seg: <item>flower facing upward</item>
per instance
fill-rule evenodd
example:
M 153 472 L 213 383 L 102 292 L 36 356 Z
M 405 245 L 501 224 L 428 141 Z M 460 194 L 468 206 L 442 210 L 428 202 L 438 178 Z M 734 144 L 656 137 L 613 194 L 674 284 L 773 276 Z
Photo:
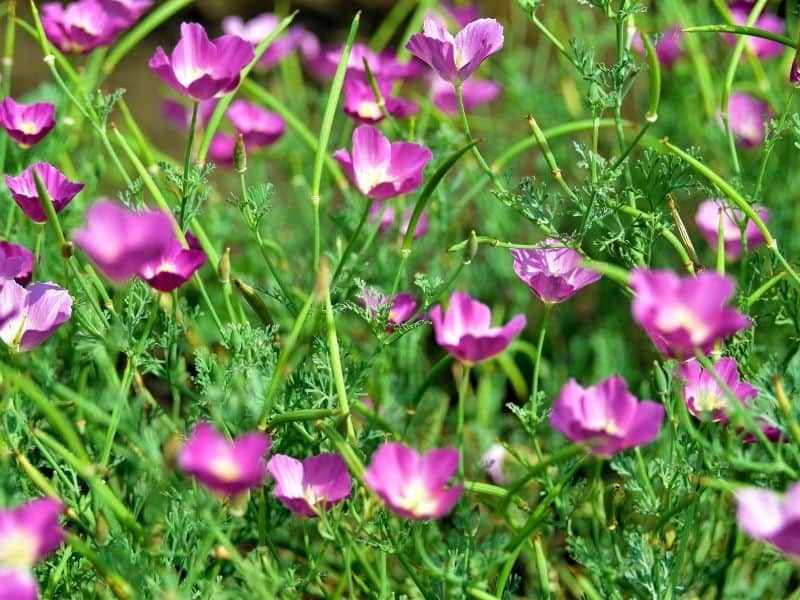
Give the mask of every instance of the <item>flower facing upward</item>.
M 696 359 L 690 359 L 680 365 L 677 371 L 678 377 L 683 380 L 684 386 L 682 392 L 687 408 L 692 415 L 699 418 L 709 418 L 715 422 L 727 422 L 727 412 L 729 401 L 724 389 L 717 382 L 711 373 L 706 371 Z M 719 377 L 734 394 L 742 405 L 757 396 L 757 389 L 749 383 L 740 381 L 737 362 L 732 358 L 726 357 L 721 359 L 714 365 L 714 369 Z
M 57 48 L 63 52 L 74 53 L 86 53 L 100 46 L 111 44 L 115 35 L 121 30 L 114 18 L 106 9 L 100 0 L 79 0 L 62 7 L 60 2 L 48 3 L 41 6 L 41 18 L 42 26 L 49 41 Z
M 31 281 L 34 264 L 34 256 L 32 252 L 25 247 L 5 241 L 0 241 L 0 279 L 12 279 L 25 288 Z
M 216 431 L 210 423 L 203 422 L 198 424 L 179 452 L 178 465 L 182 471 L 195 477 L 204 485 L 218 494 L 232 496 L 242 493 L 248 489 L 262 485 L 265 475 L 264 458 L 272 444 L 269 436 L 256 432 L 248 433 L 230 441 Z
M 65 322 L 72 316 L 72 299 L 68 291 L 52 283 L 34 283 L 25 288 L 12 280 L 6 280 L 0 290 L 0 315 L 13 312 L 14 316 L 4 322 L 0 328 L 0 338 L 12 349 L 20 352 L 29 351 L 44 342 Z
M 772 112 L 766 103 L 744 92 L 735 92 L 730 95 L 728 105 L 729 125 L 734 136 L 743 148 L 751 148 L 759 146 L 764 142 L 767 121 L 772 117 Z
M 559 303 L 568 299 L 584 287 L 598 281 L 602 276 L 598 273 L 581 267 L 581 255 L 576 251 L 563 245 L 561 241 L 549 237 L 533 249 L 511 249 L 514 270 L 517 275 L 531 290 L 534 294 L 547 304 Z
M 745 218 L 741 210 L 728 207 L 723 199 L 710 199 L 701 203 L 695 216 L 695 222 L 701 233 L 712 247 L 716 249 L 718 244 L 719 224 L 720 216 L 722 216 L 724 246 L 725 256 L 730 260 L 738 260 L 742 253 L 742 231 L 740 225 Z M 745 231 L 748 251 L 762 245 L 765 241 L 764 235 L 753 221 L 749 219 Z M 756 204 L 754 208 L 761 219 L 765 222 L 769 220 L 769 213 L 767 209 Z
M 154 289 L 163 292 L 170 292 L 187 282 L 193 275 L 207 260 L 206 254 L 200 248 L 195 237 L 187 233 L 188 248 L 184 247 L 178 240 L 174 238 L 164 253 L 152 260 L 147 262 L 138 269 L 137 275 Z
M 53 203 L 56 213 L 61 212 L 72 199 L 84 188 L 84 184 L 73 182 L 68 179 L 56 168 L 48 163 L 40 162 L 29 167 L 19 175 L 15 177 L 5 175 L 5 181 L 13 198 L 23 212 L 34 222 L 43 223 L 47 221 L 47 217 L 35 183 L 34 172 L 35 168 Z
M 249 43 L 254 47 L 258 45 L 277 29 L 281 20 L 273 13 L 263 13 L 246 22 L 240 16 L 229 16 L 223 19 L 221 25 L 223 31 L 227 34 L 237 36 Z M 307 33 L 302 27 L 293 26 L 273 41 L 259 60 L 258 66 L 265 69 L 272 67 L 299 47 Z
M 429 65 L 440 77 L 456 85 L 469 78 L 486 58 L 502 49 L 504 40 L 502 27 L 495 19 L 478 19 L 468 24 L 454 36 L 449 33 L 443 23 L 434 16 L 427 16 L 424 21 L 422 33 L 411 36 L 406 48 L 410 53 Z
M 470 112 L 479 105 L 490 102 L 498 96 L 501 90 L 500 85 L 493 81 L 487 80 L 474 79 L 465 81 L 462 85 L 462 98 L 466 112 Z M 453 115 L 459 114 L 459 109 L 456 91 L 451 83 L 435 75 L 432 86 L 432 96 L 434 105 L 446 114 Z
M 155 210 L 139 213 L 130 210 L 111 201 L 102 200 L 95 203 L 87 212 L 85 228 L 73 232 L 73 238 L 76 243 L 108 278 L 117 283 L 123 282 L 134 276 L 145 264 L 165 254 L 173 243 L 174 235 L 171 218 L 164 212 Z
M 362 125 L 355 129 L 352 138 L 352 154 L 345 149 L 337 150 L 333 156 L 340 164 L 345 172 L 363 194 L 373 199 L 386 199 L 408 193 L 418 188 L 422 181 L 423 170 L 432 157 L 431 153 L 427 148 L 413 143 L 403 142 L 391 142 L 372 126 Z
M 374 124 L 384 119 L 384 113 L 376 100 L 372 89 L 365 77 L 357 72 L 348 72 L 344 85 L 343 92 L 344 96 L 343 107 L 344 113 L 360 124 Z M 384 101 L 386 112 L 394 118 L 405 118 L 418 113 L 419 107 L 415 102 L 391 96 L 392 86 L 390 80 L 380 80 L 378 85 L 381 96 Z
M 800 483 L 796 483 L 782 496 L 766 489 L 747 488 L 738 490 L 735 494 L 737 505 L 737 520 L 741 529 L 751 537 L 768 542 L 788 556 L 800 558 Z
M 472 364 L 487 360 L 503 352 L 513 339 L 523 330 L 527 323 L 525 315 L 517 315 L 508 323 L 501 327 L 492 327 L 491 322 L 491 312 L 488 306 L 473 299 L 467 293 L 455 292 L 451 297 L 447 311 L 443 312 L 442 307 L 438 305 L 431 310 L 430 315 L 437 343 L 463 363 Z
M 203 26 L 195 23 L 182 23 L 181 28 L 181 38 L 169 58 L 159 46 L 148 64 L 157 76 L 179 93 L 198 101 L 224 95 L 234 90 L 239 84 L 242 69 L 253 60 L 254 55 L 252 45 L 236 36 L 226 35 L 210 41 Z
M 17 103 L 10 97 L 6 97 L 0 104 L 0 123 L 11 138 L 23 147 L 30 147 L 44 138 L 55 127 L 55 105 L 47 102 L 39 102 L 27 105 Z
M 752 53 L 759 59 L 765 59 L 781 55 L 785 49 L 782 43 L 754 36 L 746 36 L 746 43 Z M 785 30 L 785 24 L 783 18 L 771 13 L 762 13 L 757 19 L 753 26 L 757 29 L 764 30 L 774 34 L 783 35 Z M 745 2 L 736 2 L 730 9 L 732 19 L 735 25 L 744 26 L 752 8 Z M 728 33 L 722 33 L 723 37 L 730 46 L 734 46 L 740 36 Z
M 246 149 L 250 151 L 265 147 L 277 141 L 283 134 L 285 130 L 285 122 L 280 116 L 244 100 L 237 100 L 231 103 L 226 113 L 226 117 L 234 126 L 237 131 L 242 134 Z
M 658 435 L 665 413 L 663 406 L 651 401 L 638 401 L 628 390 L 625 380 L 618 376 L 613 376 L 593 386 L 584 389 L 572 378 L 562 389 L 553 406 L 549 423 L 557 430 L 576 443 L 588 443 L 591 452 L 599 456 L 610 456 L 628 448 L 647 444 L 655 440 Z
M 708 355 L 715 343 L 750 325 L 750 319 L 725 305 L 734 293 L 735 284 L 731 278 L 714 272 L 703 272 L 695 277 L 691 276 L 680 277 L 671 271 L 636 268 L 631 275 L 630 284 L 635 294 L 632 304 L 633 318 L 646 332 L 660 352 L 667 356 L 675 358 L 685 358 L 694 356 L 696 349 Z
M 655 46 L 656 56 L 661 67 L 666 68 L 672 67 L 683 55 L 683 44 L 684 34 L 681 25 L 673 25 L 663 33 L 663 35 Z M 642 41 L 640 32 L 636 31 L 631 41 L 632 47 L 641 55 L 645 56 L 645 49 Z
M 459 453 L 455 448 L 435 449 L 421 455 L 413 449 L 396 442 L 388 442 L 381 445 L 373 455 L 370 464 L 364 471 L 364 483 L 384 501 L 393 512 L 407 519 L 418 520 L 438 519 L 449 513 L 462 495 L 463 487 L 460 483 L 449 488 L 445 487 L 458 468 Z
M 337 453 L 323 453 L 300 461 L 285 455 L 275 454 L 267 464 L 267 470 L 275 482 L 274 494 L 291 512 L 306 517 L 316 516 L 320 512 L 326 512 L 334 505 L 347 498 L 351 491 L 351 478 L 343 459 Z

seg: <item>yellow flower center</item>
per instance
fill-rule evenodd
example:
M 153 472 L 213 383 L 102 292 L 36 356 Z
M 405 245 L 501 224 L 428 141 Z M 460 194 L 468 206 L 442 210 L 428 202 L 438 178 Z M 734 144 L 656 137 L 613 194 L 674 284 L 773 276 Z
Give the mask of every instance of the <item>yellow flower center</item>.
M 372 101 L 368 101 L 364 100 L 358 106 L 357 113 L 362 119 L 379 120 L 382 116 L 382 111 L 376 102 Z
M 397 504 L 400 508 L 408 511 L 416 516 L 423 517 L 433 514 L 437 507 L 437 503 L 436 499 L 432 497 L 428 489 L 421 480 L 415 478 L 410 481 L 403 487 L 400 498 Z
M 27 135 L 31 135 L 36 133 L 39 129 L 38 125 L 31 121 L 23 121 L 19 126 L 20 130 Z
M 210 467 L 211 472 L 222 481 L 231 482 L 236 480 L 242 475 L 239 467 L 230 457 L 222 456 L 212 460 Z
M 26 570 L 32 568 L 35 563 L 36 555 L 36 545 L 30 536 L 20 531 L 16 531 L 10 535 L 3 538 L 0 544 L 0 566 L 14 570 Z

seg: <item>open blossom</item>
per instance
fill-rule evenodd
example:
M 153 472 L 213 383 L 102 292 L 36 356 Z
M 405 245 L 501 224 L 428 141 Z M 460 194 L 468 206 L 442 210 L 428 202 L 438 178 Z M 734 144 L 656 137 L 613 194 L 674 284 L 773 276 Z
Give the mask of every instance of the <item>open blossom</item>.
M 163 99 L 160 106 L 162 116 L 171 124 L 181 131 L 188 131 L 191 126 L 192 108 L 172 99 Z M 196 127 L 203 130 L 208 124 L 219 101 L 216 97 L 211 99 L 199 102 L 197 116 Z
M 767 489 L 747 488 L 738 490 L 735 494 L 737 505 L 737 520 L 742 530 L 751 537 L 768 542 L 788 556 L 800 558 L 800 483 L 794 483 L 783 496 Z
M 384 113 L 376 100 L 372 89 L 365 77 L 355 72 L 347 74 L 344 84 L 343 93 L 344 97 L 343 109 L 346 114 L 360 124 L 374 124 L 384 119 Z M 394 118 L 405 118 L 416 114 L 420 108 L 415 102 L 391 96 L 392 86 L 390 80 L 382 80 L 377 83 L 380 93 L 385 105 L 386 112 Z
M 22 286 L 27 286 L 31 281 L 34 264 L 34 256 L 32 252 L 26 248 L 20 245 L 5 241 L 0 241 L 0 279 L 12 279 Z
M 566 246 L 558 239 L 548 238 L 533 249 L 511 249 L 514 271 L 518 276 L 531 290 L 538 297 L 547 304 L 562 302 L 570 298 L 582 288 L 595 282 L 601 278 L 600 274 L 580 266 L 582 258 L 578 252 Z
M 425 235 L 428 230 L 428 225 L 429 215 L 427 211 L 422 211 L 416 225 L 413 236 L 412 235 L 414 241 Z M 400 227 L 400 232 L 402 236 L 406 236 L 414 209 L 414 206 L 410 206 L 403 212 L 402 221 Z
M 226 112 L 226 117 L 233 125 L 238 133 L 242 134 L 246 149 L 250 151 L 265 147 L 277 141 L 283 134 L 285 130 L 285 122 L 280 116 L 244 100 L 237 100 L 232 102 Z
M 366 60 L 371 71 L 378 81 L 389 81 L 408 80 L 417 77 L 420 73 L 420 64 L 414 60 L 406 64 L 399 62 L 395 53 L 389 50 L 379 53 L 372 50 L 364 44 L 356 43 L 352 47 L 347 66 L 348 71 L 365 75 L 364 60 Z M 332 78 L 341 60 L 343 45 L 335 48 L 319 49 L 318 53 L 316 69 L 323 79 Z
M 469 113 L 479 105 L 493 101 L 500 93 L 501 89 L 499 84 L 490 80 L 471 79 L 463 82 L 462 87 L 462 96 L 465 112 Z M 434 105 L 446 114 L 455 115 L 459 114 L 457 95 L 453 84 L 435 75 L 432 86 L 432 96 Z
M 745 217 L 740 209 L 731 207 L 722 199 L 710 199 L 701 203 L 695 216 L 695 221 L 701 233 L 712 247 L 716 249 L 718 244 L 720 215 L 722 219 L 725 256 L 730 260 L 738 260 L 742 253 L 742 230 L 740 224 L 744 221 Z M 745 232 L 748 250 L 752 250 L 766 242 L 763 233 L 751 219 L 746 225 Z M 754 208 L 761 219 L 765 222 L 769 220 L 769 210 L 757 204 Z
M 114 40 L 114 36 L 121 30 L 119 24 L 106 8 L 101 0 L 79 0 L 69 3 L 64 8 L 60 2 L 47 3 L 41 6 L 41 22 L 46 35 L 49 41 L 62 52 L 75 53 L 86 53 L 98 47 L 111 44 Z
M 15 315 L 4 322 L 0 328 L 0 339 L 15 351 L 23 352 L 31 350 L 44 342 L 64 323 L 71 318 L 72 310 L 72 299 L 68 291 L 53 283 L 34 283 L 25 288 L 12 280 L 5 280 L 0 291 L 0 315 L 11 312 Z
M 37 600 L 39 597 L 38 585 L 32 571 L 28 570 L 14 569 L 5 569 L 0 567 L 0 600 Z
M 510 322 L 501 327 L 493 327 L 491 323 L 491 312 L 488 306 L 471 298 L 467 293 L 455 292 L 451 297 L 446 313 L 439 304 L 431 310 L 430 315 L 437 343 L 460 361 L 467 364 L 473 364 L 487 360 L 503 352 L 515 337 L 523 330 L 527 323 L 526 317 L 520 314 L 512 318 Z
M 687 408 L 692 415 L 699 418 L 709 418 L 715 422 L 727 422 L 727 412 L 729 405 L 729 399 L 722 386 L 718 384 L 712 373 L 705 370 L 697 359 L 690 359 L 679 366 L 677 374 L 684 384 L 682 392 Z M 757 396 L 757 389 L 749 383 L 740 381 L 737 362 L 734 358 L 726 357 L 719 360 L 714 366 L 714 370 L 720 379 L 734 394 L 742 405 L 746 405 L 748 401 Z
M 270 448 L 271 440 L 269 436 L 258 432 L 247 433 L 230 442 L 209 423 L 203 422 L 198 424 L 179 452 L 178 465 L 182 471 L 195 477 L 204 485 L 218 494 L 232 496 L 237 495 L 251 488 L 262 486 L 266 474 L 264 459 Z
M 431 151 L 424 147 L 410 142 L 391 142 L 372 126 L 363 125 L 356 128 L 352 137 L 352 154 L 345 149 L 336 150 L 334 157 L 340 164 L 345 172 L 363 194 L 374 199 L 386 199 L 412 192 L 421 185 L 423 170 L 432 157 Z
M 388 314 L 387 322 L 389 332 L 396 326 L 401 325 L 408 321 L 416 314 L 418 305 L 413 295 L 409 293 L 400 293 L 395 296 L 391 303 L 391 307 Z M 389 302 L 389 298 L 381 293 L 365 288 L 358 300 L 364 307 L 368 315 L 372 318 L 377 318 L 381 312 Z
M 155 74 L 179 93 L 198 101 L 220 96 L 230 93 L 238 86 L 242 69 L 251 62 L 254 56 L 252 45 L 236 36 L 224 35 L 210 42 L 204 28 L 196 23 L 182 23 L 181 28 L 181 38 L 169 57 L 159 46 L 148 64 Z
M 254 47 L 263 41 L 277 29 L 281 21 L 274 13 L 263 13 L 246 22 L 240 16 L 230 16 L 223 18 L 221 25 L 224 33 L 236 36 L 248 42 Z M 299 47 L 307 33 L 302 27 L 292 26 L 272 42 L 259 60 L 258 66 L 265 69 L 272 67 Z
M 153 4 L 153 0 L 100 0 L 102 5 L 114 21 L 114 25 L 117 31 L 124 31 L 134 24 L 150 9 Z
M 470 23 L 454 36 L 449 33 L 443 23 L 434 16 L 429 16 L 424 19 L 423 32 L 412 36 L 405 47 L 410 53 L 429 65 L 440 77 L 455 84 L 459 84 L 469 78 L 486 58 L 502 49 L 504 40 L 502 27 L 495 19 L 479 19 Z
M 781 43 L 754 36 L 746 36 L 746 43 L 751 52 L 759 59 L 765 59 L 781 55 L 786 49 Z M 775 14 L 764 12 L 757 19 L 753 26 L 758 29 L 781 35 L 784 34 L 785 28 L 784 20 Z M 735 25 L 744 26 L 751 11 L 752 7 L 745 2 L 736 2 L 730 8 L 732 19 Z M 730 46 L 734 46 L 740 36 L 728 33 L 721 34 Z
M 71 200 L 84 188 L 84 184 L 73 182 L 68 179 L 56 168 L 49 163 L 39 162 L 28 168 L 16 177 L 5 175 L 5 181 L 13 198 L 23 212 L 34 222 L 43 223 L 47 221 L 47 217 L 37 189 L 34 174 L 34 168 L 53 202 L 53 207 L 57 213 L 62 211 Z
M 364 471 L 364 481 L 368 488 L 380 497 L 393 512 L 407 519 L 418 520 L 438 519 L 448 514 L 453 508 L 463 493 L 463 484 L 459 483 L 449 488 L 445 486 L 457 471 L 459 459 L 459 454 L 455 448 L 435 449 L 421 455 L 414 450 L 398 442 L 388 442 L 381 445 L 373 455 L 370 464 Z
M 72 233 L 74 241 L 110 280 L 120 283 L 131 278 L 147 263 L 165 254 L 171 246 L 175 237 L 171 219 L 165 212 L 154 210 L 138 213 L 110 201 L 102 200 L 95 203 L 87 212 L 85 227 Z
M 174 238 L 163 254 L 147 262 L 138 269 L 137 275 L 156 290 L 163 292 L 170 292 L 187 282 L 200 267 L 206 262 L 207 258 L 194 236 L 187 234 L 188 248 L 184 247 L 179 240 Z
M 766 103 L 744 92 L 734 92 L 729 96 L 728 111 L 729 126 L 735 138 L 743 148 L 751 148 L 759 146 L 764 142 L 767 121 L 772 117 L 772 112 Z
M 55 105 L 47 102 L 39 102 L 27 105 L 18 103 L 10 97 L 5 97 L 0 105 L 0 123 L 11 138 L 23 147 L 30 147 L 42 140 L 55 126 Z
M 267 465 L 267 470 L 275 482 L 274 495 L 293 513 L 306 517 L 316 516 L 320 512 L 326 512 L 334 505 L 344 500 L 350 495 L 352 482 L 347 467 L 340 455 L 335 453 L 325 453 L 309 457 L 301 461 L 285 455 L 277 454 L 270 459 Z
M 683 44 L 684 34 L 681 25 L 673 25 L 665 31 L 661 37 L 655 45 L 655 50 L 656 56 L 661 67 L 666 68 L 672 67 L 683 55 Z M 645 49 L 642 41 L 640 32 L 637 30 L 632 37 L 631 44 L 634 49 L 642 55 L 645 56 Z
M 573 378 L 568 381 L 553 404 L 550 423 L 554 428 L 576 443 L 587 443 L 592 453 L 601 456 L 610 456 L 628 448 L 648 444 L 657 438 L 665 413 L 663 406 L 655 402 L 645 400 L 640 402 L 628 391 L 626 381 L 621 377 L 616 375 L 584 389 Z
M 451 19 L 460 27 L 465 27 L 470 23 L 480 18 L 482 13 L 480 4 L 471 2 L 462 5 L 458 5 L 453 2 L 442 0 L 440 5 Z
M 680 277 L 670 270 L 652 270 L 637 268 L 631 274 L 630 284 L 635 294 L 632 304 L 633 319 L 643 328 L 660 352 L 669 357 L 682 358 L 694 356 L 696 349 L 706 354 L 710 353 L 715 343 L 750 325 L 750 320 L 739 312 L 726 306 L 735 289 L 734 281 L 730 277 L 711 272 L 703 272 L 695 277 L 689 276 Z

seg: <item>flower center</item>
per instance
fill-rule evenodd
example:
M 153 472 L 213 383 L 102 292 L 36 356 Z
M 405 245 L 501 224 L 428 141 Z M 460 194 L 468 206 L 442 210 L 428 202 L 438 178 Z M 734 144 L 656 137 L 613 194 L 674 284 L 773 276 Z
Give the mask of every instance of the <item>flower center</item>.
M 708 326 L 692 311 L 684 305 L 680 305 L 676 309 L 665 311 L 657 321 L 658 328 L 665 332 L 674 332 L 682 329 L 689 333 L 692 343 L 699 344 L 703 342 L 707 339 L 709 332 Z
M 712 412 L 724 410 L 728 407 L 728 403 L 724 396 L 718 394 L 708 389 L 699 389 L 695 397 L 695 405 L 700 411 L 707 412 Z
M 241 471 L 238 465 L 228 456 L 219 456 L 221 457 L 216 457 L 211 461 L 210 470 L 216 477 L 223 481 L 228 482 L 236 481 L 241 475 Z
M 181 85 L 187 87 L 208 73 L 200 67 L 193 64 L 193 66 L 189 66 L 183 69 L 175 69 L 175 76 Z
M 358 104 L 357 114 L 363 119 L 378 120 L 382 118 L 382 111 L 376 102 L 372 101 L 367 101 L 365 100 Z
M 39 131 L 39 127 L 35 122 L 31 121 L 24 121 L 19 124 L 19 128 L 24 134 L 29 135 L 35 134 Z
M 13 532 L 9 535 L 5 536 L 0 544 L 0 566 L 14 570 L 26 570 L 32 568 L 36 561 L 36 549 L 37 544 L 34 537 L 18 530 Z
M 419 479 L 415 478 L 410 481 L 402 488 L 399 500 L 396 504 L 401 508 L 417 516 L 423 517 L 434 513 L 437 507 L 437 502 L 423 482 Z

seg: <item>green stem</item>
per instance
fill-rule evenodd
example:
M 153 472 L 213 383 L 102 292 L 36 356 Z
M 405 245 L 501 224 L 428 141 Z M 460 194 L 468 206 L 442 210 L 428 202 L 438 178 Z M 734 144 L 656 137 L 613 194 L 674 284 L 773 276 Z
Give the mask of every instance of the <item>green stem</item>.
M 328 344 L 331 363 L 335 386 L 339 402 L 339 410 L 342 416 L 345 418 L 347 435 L 350 440 L 354 442 L 356 438 L 349 407 L 347 392 L 344 381 L 344 377 L 341 360 L 339 344 L 335 324 L 335 320 L 330 293 L 330 286 L 326 286 L 325 295 L 325 313 L 328 332 Z
M 195 100 L 192 106 L 192 112 L 187 142 L 184 159 L 182 185 L 181 204 L 180 208 L 179 225 L 182 229 L 185 225 L 184 220 L 186 207 L 189 196 L 189 172 L 191 159 L 192 149 L 194 141 L 198 112 L 199 102 Z
M 472 151 L 477 161 L 485 173 L 495 186 L 501 191 L 505 191 L 504 187 L 497 176 L 484 158 L 477 145 L 477 141 L 473 136 L 471 132 L 463 100 L 463 94 L 462 83 L 454 84 L 463 130 L 469 143 L 473 143 Z M 413 231 L 413 227 L 409 230 Z
M 467 364 L 463 364 L 463 372 L 458 394 L 456 429 L 456 436 L 457 446 L 459 450 L 459 456 L 458 475 L 459 479 L 464 479 L 464 433 L 465 405 L 466 399 L 469 389 L 471 365 Z
M 533 369 L 531 403 L 531 409 L 534 415 L 538 414 L 538 407 L 539 403 L 538 396 L 540 368 L 543 348 L 549 316 L 553 306 L 551 303 L 545 303 L 537 344 L 535 361 Z

